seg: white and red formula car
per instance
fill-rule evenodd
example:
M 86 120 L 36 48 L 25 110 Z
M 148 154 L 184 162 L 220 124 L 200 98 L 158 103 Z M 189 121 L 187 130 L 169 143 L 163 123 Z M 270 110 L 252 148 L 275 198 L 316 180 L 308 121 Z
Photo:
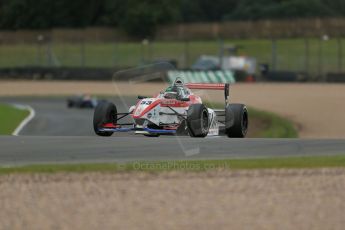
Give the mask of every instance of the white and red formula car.
M 112 102 L 101 102 L 95 109 L 93 122 L 95 133 L 100 136 L 110 136 L 115 132 L 133 132 L 147 136 L 157 137 L 160 135 L 188 135 L 192 137 L 201 137 L 223 135 L 236 138 L 242 138 L 246 136 L 248 128 L 248 112 L 246 106 L 242 104 L 228 104 L 229 92 L 229 84 L 190 83 L 186 84 L 178 77 L 173 84 L 153 98 L 138 96 L 138 103 L 130 108 L 128 113 L 118 113 L 117 108 Z M 191 89 L 214 90 L 223 90 L 225 97 L 225 109 L 219 110 L 208 108 L 204 105 L 200 97 L 192 93 Z M 126 116 L 131 116 L 133 123 L 122 123 L 118 122 Z

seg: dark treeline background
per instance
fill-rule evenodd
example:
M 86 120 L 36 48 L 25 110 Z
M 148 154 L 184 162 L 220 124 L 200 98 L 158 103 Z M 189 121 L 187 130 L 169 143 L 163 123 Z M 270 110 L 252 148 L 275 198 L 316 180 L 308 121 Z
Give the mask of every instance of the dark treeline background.
M 0 29 L 8 29 L 12 30 L 21 29 L 46 29 L 60 27 L 79 28 L 91 26 L 114 26 L 122 28 L 131 35 L 139 37 L 149 36 L 153 35 L 158 25 L 162 25 L 171 23 L 192 22 L 206 22 L 236 20 L 277 19 L 296 18 L 319 17 L 340 17 L 345 16 L 345 0 L 339 0 L 231 0 L 58 0 L 54 1 L 48 0 L 0 0 Z

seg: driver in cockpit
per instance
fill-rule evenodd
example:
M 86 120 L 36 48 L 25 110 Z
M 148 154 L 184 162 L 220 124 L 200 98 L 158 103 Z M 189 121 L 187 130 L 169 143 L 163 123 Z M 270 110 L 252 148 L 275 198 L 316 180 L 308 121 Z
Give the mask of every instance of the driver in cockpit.
M 164 93 L 164 98 L 169 99 L 176 99 L 180 98 L 181 95 L 180 92 L 179 88 L 176 86 L 171 86 L 167 88 Z

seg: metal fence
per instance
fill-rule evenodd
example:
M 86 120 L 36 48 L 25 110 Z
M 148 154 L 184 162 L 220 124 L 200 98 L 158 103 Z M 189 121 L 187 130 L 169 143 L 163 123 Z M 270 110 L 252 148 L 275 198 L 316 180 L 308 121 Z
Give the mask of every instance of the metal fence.
M 189 68 L 200 55 L 221 55 L 222 51 L 237 48 L 237 55 L 255 57 L 258 64 L 267 64 L 271 70 L 305 72 L 312 76 L 323 76 L 327 73 L 342 73 L 345 69 L 345 64 L 343 56 L 343 39 L 324 35 L 318 38 L 282 39 L 222 40 L 202 41 L 162 42 L 145 40 L 141 42 L 123 42 L 93 43 L 89 42 L 59 43 L 40 41 L 35 44 L 0 44 L 0 68 L 15 67 L 79 67 L 124 68 L 136 66 L 148 63 L 163 61 L 173 61 L 177 63 L 178 68 Z
M 245 39 L 289 38 L 311 37 L 320 36 L 323 34 L 327 34 L 331 36 L 345 36 L 345 17 L 340 18 L 315 18 L 275 20 L 233 21 L 215 22 L 209 23 L 205 22 L 201 23 L 184 23 L 158 26 L 157 30 L 155 34 L 155 39 L 162 41 L 209 40 L 221 38 L 226 39 L 234 39 L 238 38 Z M 84 28 L 56 28 L 45 30 L 0 30 L 0 44 L 28 43 L 36 43 L 38 37 L 43 36 L 50 41 L 59 42 L 77 42 L 80 40 L 87 42 L 105 42 L 120 41 L 124 42 L 136 39 L 135 37 L 132 37 L 119 28 L 107 27 L 88 27 Z

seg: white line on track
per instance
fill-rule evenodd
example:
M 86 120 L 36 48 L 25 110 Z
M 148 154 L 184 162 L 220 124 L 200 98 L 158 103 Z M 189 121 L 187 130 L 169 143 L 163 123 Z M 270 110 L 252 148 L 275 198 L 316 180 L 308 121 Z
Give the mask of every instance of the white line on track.
M 25 118 L 13 132 L 12 135 L 14 136 L 18 136 L 21 131 L 35 116 L 35 111 L 31 106 L 25 105 L 14 104 L 13 106 L 16 108 L 23 110 L 27 110 L 29 111 L 29 115 Z

